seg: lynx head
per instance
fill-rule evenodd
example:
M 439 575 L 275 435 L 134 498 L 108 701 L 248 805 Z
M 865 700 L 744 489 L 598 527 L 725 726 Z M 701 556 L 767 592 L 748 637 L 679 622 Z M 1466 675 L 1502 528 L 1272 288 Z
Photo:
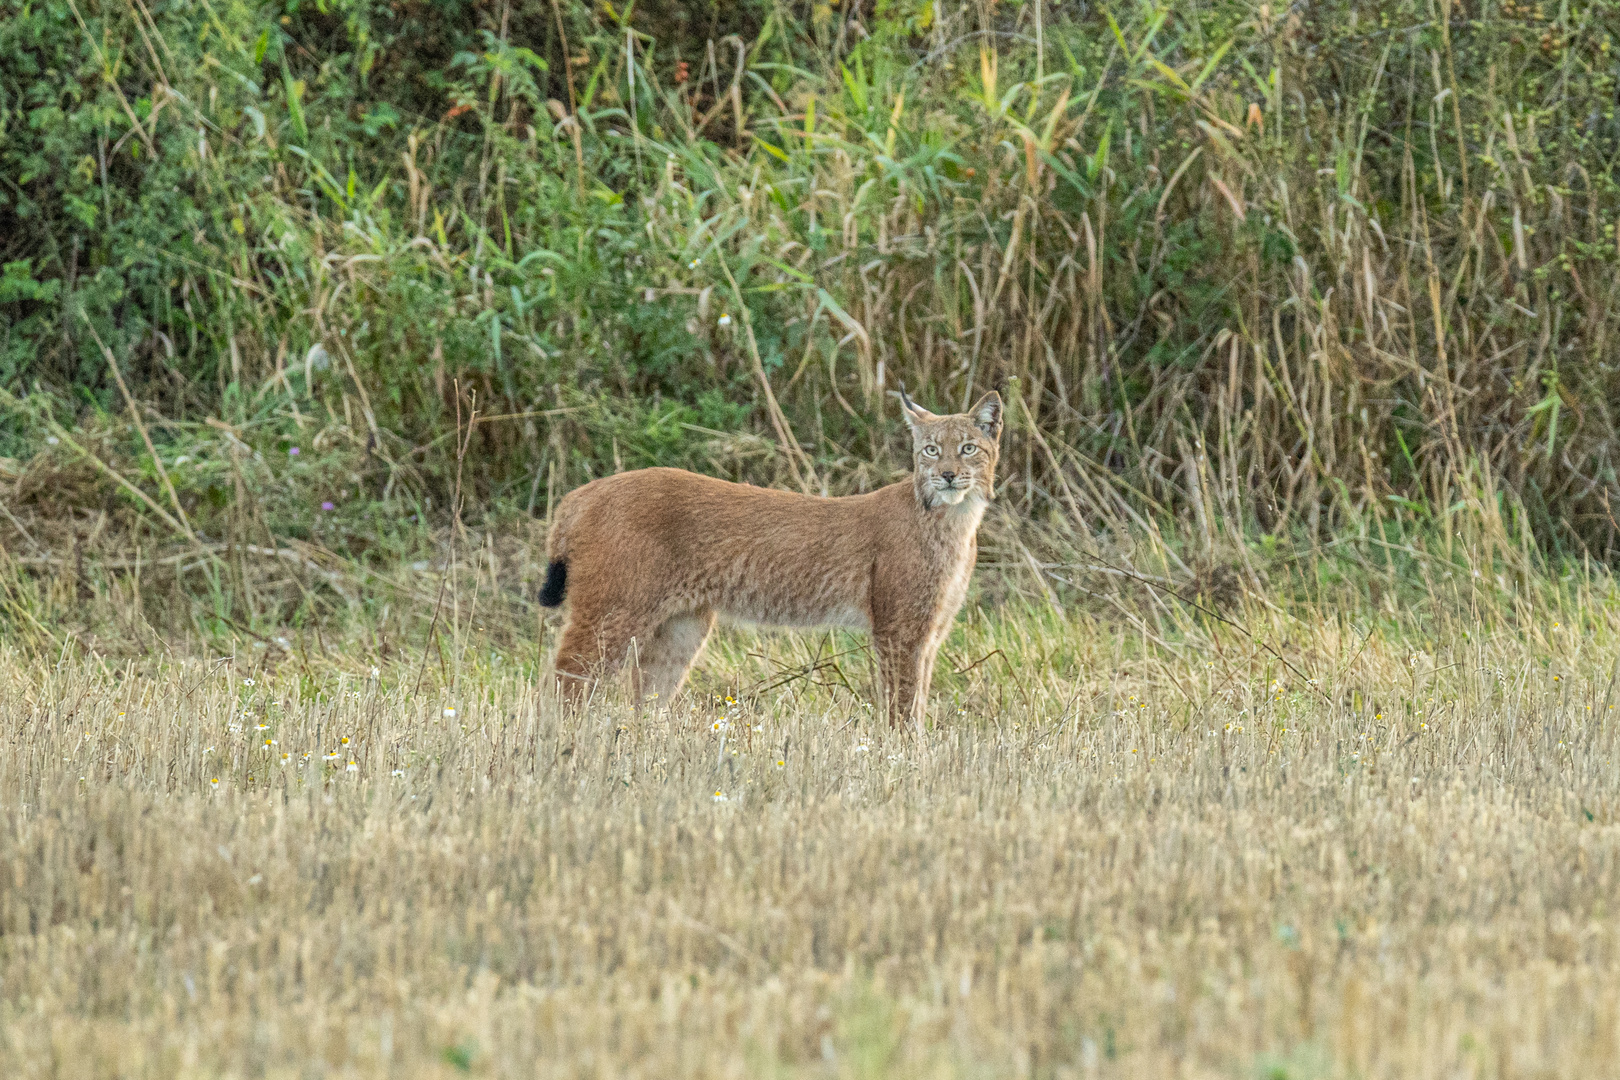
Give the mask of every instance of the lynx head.
M 913 435 L 916 491 L 925 509 L 962 504 L 971 497 L 983 503 L 992 498 L 999 437 L 1002 425 L 1002 400 L 996 392 L 989 392 L 966 414 L 935 415 L 919 407 L 908 396 L 902 384 L 899 394 L 905 419 Z

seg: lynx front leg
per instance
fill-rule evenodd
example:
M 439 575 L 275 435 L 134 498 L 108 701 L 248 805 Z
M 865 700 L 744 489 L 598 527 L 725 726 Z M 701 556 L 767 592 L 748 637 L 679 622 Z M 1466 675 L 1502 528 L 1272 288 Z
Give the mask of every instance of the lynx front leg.
M 919 683 L 917 695 L 919 703 L 918 718 L 920 720 L 931 692 L 931 684 L 938 653 L 943 642 L 943 634 L 933 637 L 921 650 Z
M 892 628 L 886 631 L 874 633 L 874 644 L 878 653 L 880 681 L 886 710 L 891 726 L 921 721 L 925 710 L 928 678 L 932 671 L 925 668 L 925 660 L 932 660 L 926 654 L 924 634 L 919 630 Z

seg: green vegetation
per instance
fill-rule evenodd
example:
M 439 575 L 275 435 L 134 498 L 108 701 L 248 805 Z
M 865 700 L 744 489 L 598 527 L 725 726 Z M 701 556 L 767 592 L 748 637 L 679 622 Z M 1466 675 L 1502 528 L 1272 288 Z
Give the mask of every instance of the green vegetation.
M 1502 2 L 1144 5 L 857 3 L 461 3 L 6 0 L 0 30 L 0 477 L 18 521 L 105 510 L 103 546 L 315 544 L 333 557 L 383 566 L 451 522 L 533 512 L 593 474 L 657 463 L 836 493 L 886 480 L 899 431 L 882 393 L 902 378 L 920 399 L 955 404 L 995 386 L 1013 399 L 1005 503 L 1061 550 L 1162 528 L 1174 543 L 1435 542 L 1497 567 L 1508 550 L 1613 561 L 1620 268 L 1616 18 L 1612 0 L 1546 6 Z M 40 519 L 26 532 L 61 555 Z M 7 519 L 5 544 L 29 546 Z

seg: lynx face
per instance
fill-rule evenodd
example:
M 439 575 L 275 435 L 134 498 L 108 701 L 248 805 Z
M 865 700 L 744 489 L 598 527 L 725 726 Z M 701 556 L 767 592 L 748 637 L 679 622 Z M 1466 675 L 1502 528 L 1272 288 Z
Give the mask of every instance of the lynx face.
M 990 392 L 967 413 L 939 416 L 917 407 L 901 389 L 904 414 L 913 435 L 916 490 L 925 507 L 956 506 L 969 499 L 987 503 L 993 496 L 994 472 L 998 456 L 998 441 L 1002 420 L 1002 404 L 998 394 Z

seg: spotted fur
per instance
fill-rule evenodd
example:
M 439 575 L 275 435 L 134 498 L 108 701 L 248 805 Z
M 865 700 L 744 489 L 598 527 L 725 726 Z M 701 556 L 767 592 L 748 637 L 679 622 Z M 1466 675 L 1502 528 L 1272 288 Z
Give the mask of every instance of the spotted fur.
M 890 721 L 921 720 L 937 653 L 964 599 L 976 557 L 976 532 L 993 491 L 1003 404 L 990 392 L 967 413 L 939 416 L 920 408 L 901 390 L 903 412 L 913 437 L 914 472 L 909 479 L 863 495 L 826 498 L 736 484 L 676 469 L 650 468 L 599 479 L 573 491 L 559 503 L 547 545 L 551 564 L 545 600 L 560 601 L 564 581 L 571 610 L 554 667 L 564 697 L 577 702 L 600 676 L 629 661 L 638 701 L 655 694 L 666 701 L 678 691 L 717 618 L 795 627 L 838 626 L 869 631 L 879 660 L 880 679 Z

